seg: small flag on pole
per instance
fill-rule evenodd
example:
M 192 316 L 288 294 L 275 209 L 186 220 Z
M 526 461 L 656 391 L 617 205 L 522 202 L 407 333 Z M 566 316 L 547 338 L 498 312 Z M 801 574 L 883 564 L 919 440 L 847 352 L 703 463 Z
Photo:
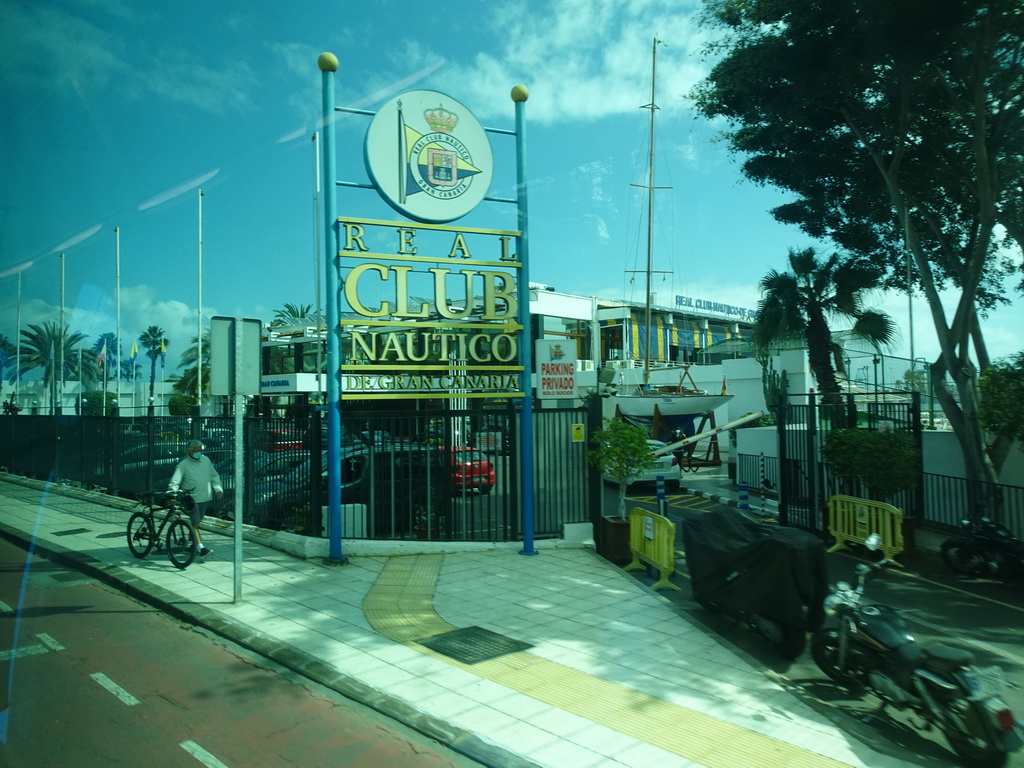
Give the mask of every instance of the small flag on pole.
M 103 366 L 107 351 L 106 339 L 103 344 L 103 345 L 99 353 L 97 361 L 97 366 L 100 370 Z
M 138 353 L 137 346 L 137 342 L 133 341 L 132 347 L 130 353 L 130 361 L 134 363 Z
M 161 357 L 161 367 L 165 367 L 166 355 L 165 339 L 161 339 L 160 351 Z

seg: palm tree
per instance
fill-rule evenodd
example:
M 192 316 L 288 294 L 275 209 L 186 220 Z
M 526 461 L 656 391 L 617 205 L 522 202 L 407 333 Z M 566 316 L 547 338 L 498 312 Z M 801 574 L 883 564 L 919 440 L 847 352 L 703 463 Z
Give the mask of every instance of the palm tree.
M 285 303 L 281 309 L 275 310 L 274 317 L 270 324 L 271 327 L 278 327 L 292 325 L 300 325 L 316 321 L 312 314 L 313 308 L 313 304 L 295 304 Z
M 43 367 L 43 380 L 50 393 L 50 406 L 55 410 L 58 403 L 57 380 L 62 381 L 81 376 L 77 366 L 79 358 L 79 346 L 86 336 L 79 332 L 70 333 L 66 324 L 61 329 L 56 322 L 29 325 L 28 330 L 22 330 L 21 356 L 17 363 L 22 371 Z M 88 356 L 82 358 L 92 363 L 95 359 L 95 354 L 88 350 Z
M 880 286 L 881 275 L 875 269 L 850 261 L 841 261 L 836 253 L 824 261 L 818 260 L 812 247 L 801 251 L 789 249 L 790 272 L 771 271 L 758 283 L 762 296 L 752 334 L 755 345 L 765 351 L 773 344 L 795 336 L 802 337 L 807 347 L 809 364 L 814 375 L 824 404 L 841 404 L 840 389 L 833 365 L 834 347 L 827 318 L 840 318 L 854 321 L 850 334 L 867 341 L 876 349 L 892 342 L 896 334 L 896 326 L 887 314 L 863 308 L 864 293 Z
M 199 353 L 198 337 L 192 337 L 191 341 L 192 345 L 181 354 L 180 365 L 185 368 L 181 376 L 174 386 L 174 390 L 198 398 L 197 389 L 198 378 L 197 373 L 197 365 Z M 202 335 L 202 379 L 204 396 L 209 395 L 210 387 L 210 336 L 208 332 Z
M 8 368 L 12 369 L 9 375 L 12 384 L 17 376 L 16 353 L 16 346 L 4 334 L 0 334 L 0 392 L 2 390 L 4 375 Z
M 160 358 L 162 366 L 166 348 L 170 342 L 166 339 L 163 329 L 151 324 L 138 339 L 145 351 L 145 355 L 151 360 L 150 385 L 150 398 L 155 397 L 156 362 Z

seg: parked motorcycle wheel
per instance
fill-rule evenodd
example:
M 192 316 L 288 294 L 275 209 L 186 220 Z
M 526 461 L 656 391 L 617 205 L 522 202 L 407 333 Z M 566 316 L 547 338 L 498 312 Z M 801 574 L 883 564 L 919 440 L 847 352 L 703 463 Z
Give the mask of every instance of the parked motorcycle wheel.
M 951 538 L 942 543 L 940 550 L 940 556 L 945 565 L 955 572 L 966 575 L 972 575 L 980 572 L 983 565 L 981 557 L 969 544 L 965 539 Z
M 839 630 L 829 628 L 817 631 L 812 637 L 811 646 L 811 654 L 812 658 L 821 671 L 834 681 L 850 686 L 859 684 L 861 679 L 855 655 L 848 653 L 847 666 L 844 670 L 838 666 L 839 648 Z
M 759 634 L 771 643 L 779 654 L 788 659 L 795 659 L 802 654 L 806 646 L 806 634 L 802 626 L 796 625 L 786 625 L 773 619 L 769 619 L 756 615 L 750 615 L 750 624 L 755 630 Z
M 943 728 L 944 735 L 952 748 L 960 758 L 965 768 L 1002 768 L 1008 763 L 1008 754 L 992 741 L 982 719 L 986 716 L 980 702 L 961 702 L 967 709 L 965 719 L 966 727 L 973 735 L 969 736 L 958 730 L 949 728 Z

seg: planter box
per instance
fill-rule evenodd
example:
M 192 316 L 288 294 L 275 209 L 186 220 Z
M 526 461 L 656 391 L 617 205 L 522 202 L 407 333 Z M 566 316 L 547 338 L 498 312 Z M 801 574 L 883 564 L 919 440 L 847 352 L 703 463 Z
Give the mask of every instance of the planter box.
M 632 559 L 630 544 L 630 524 L 628 518 L 602 516 L 599 520 L 598 533 L 596 540 L 598 554 L 612 562 L 621 565 L 628 564 Z

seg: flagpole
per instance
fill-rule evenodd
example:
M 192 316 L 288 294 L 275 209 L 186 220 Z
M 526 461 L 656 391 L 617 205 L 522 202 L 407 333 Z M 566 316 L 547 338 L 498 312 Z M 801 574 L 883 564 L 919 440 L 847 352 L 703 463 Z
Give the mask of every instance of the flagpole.
M 119 227 L 114 227 L 115 239 L 115 295 L 116 315 L 115 338 L 115 352 L 116 364 L 115 371 L 117 384 L 116 387 L 116 402 L 120 403 L 121 394 L 120 385 L 121 375 L 120 360 L 121 348 L 120 323 L 120 254 Z
M 63 383 L 64 373 L 64 354 L 65 322 L 64 318 L 65 304 L 65 255 L 62 251 L 60 255 L 61 274 L 60 285 L 61 304 L 60 305 L 60 320 L 59 339 L 60 343 L 59 364 L 60 382 Z M 55 413 L 62 413 L 61 403 L 63 386 L 58 385 L 58 381 L 56 376 L 54 376 L 55 401 Z
M 78 348 L 78 371 L 79 381 L 78 404 L 78 415 L 85 415 L 82 413 L 83 407 L 83 382 L 82 359 L 82 347 L 80 342 Z
M 20 350 L 21 346 L 20 340 L 21 330 L 21 307 L 22 285 L 22 274 L 23 270 L 18 271 L 18 281 L 17 322 L 16 357 L 17 373 L 15 380 L 15 397 L 14 402 L 17 407 L 19 400 L 20 388 L 21 368 Z
M 165 339 L 161 337 L 161 373 L 160 382 L 161 386 L 160 390 L 161 398 L 163 395 L 164 373 L 166 353 L 165 343 Z
M 203 192 L 201 187 L 198 191 L 198 310 L 197 333 L 197 402 L 201 410 L 202 402 L 202 285 L 202 206 Z

